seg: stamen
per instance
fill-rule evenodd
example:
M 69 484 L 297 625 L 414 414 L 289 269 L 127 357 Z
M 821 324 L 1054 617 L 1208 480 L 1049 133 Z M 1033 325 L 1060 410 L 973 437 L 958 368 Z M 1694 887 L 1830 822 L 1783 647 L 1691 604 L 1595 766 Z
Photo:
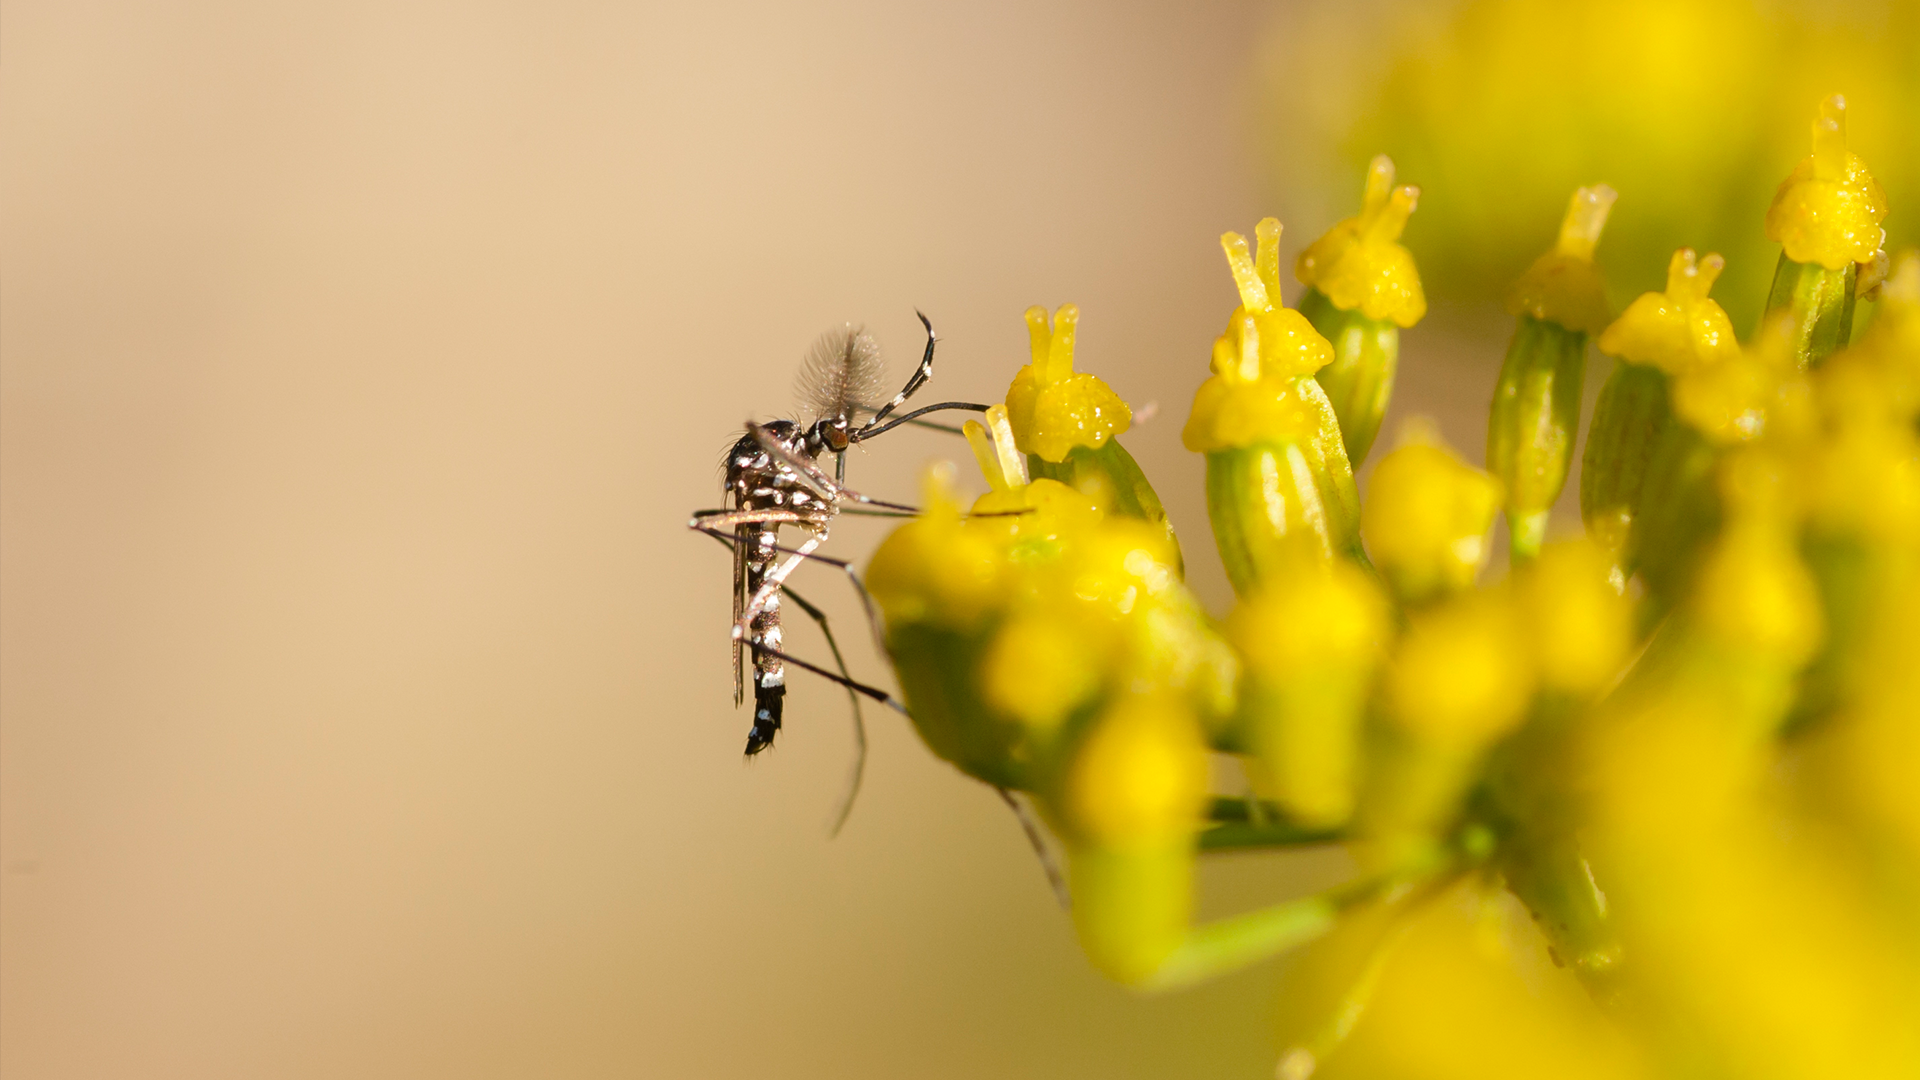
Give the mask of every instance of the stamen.
M 1590 261 L 1618 194 L 1607 184 L 1578 188 L 1571 198 L 1555 247 L 1558 253 Z
M 1277 218 L 1268 217 L 1261 220 L 1256 227 L 1256 269 L 1271 301 L 1281 295 L 1279 280 L 1279 242 L 1284 228 Z
M 1048 312 L 1044 307 L 1036 305 L 1026 310 L 1025 316 L 1030 338 L 1031 362 L 1037 373 L 1045 369 L 1047 365 L 1051 335 Z
M 1073 363 L 1078 314 L 1077 306 L 1071 303 L 1061 305 L 1054 314 L 1053 327 L 1048 363 L 1041 373 L 1043 385 L 1061 381 L 1072 375 L 1074 370 Z
M 1258 272 L 1244 236 L 1231 232 L 1222 235 L 1221 241 L 1243 307 L 1249 311 L 1265 311 L 1271 309 L 1271 300 Z
M 1812 130 L 1813 162 L 1815 179 L 1834 181 L 1843 179 L 1846 171 L 1845 100 L 1841 94 L 1834 94 L 1820 104 L 1820 117 L 1814 121 Z

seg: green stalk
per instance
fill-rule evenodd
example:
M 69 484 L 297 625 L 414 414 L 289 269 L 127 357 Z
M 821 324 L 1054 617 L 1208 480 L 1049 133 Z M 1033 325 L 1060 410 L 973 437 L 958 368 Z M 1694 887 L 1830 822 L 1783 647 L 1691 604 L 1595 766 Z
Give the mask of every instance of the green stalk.
M 1235 591 L 1242 596 L 1251 594 L 1262 582 L 1286 574 L 1303 559 L 1322 561 L 1335 555 L 1350 555 L 1358 546 L 1357 530 L 1344 520 L 1337 499 L 1325 490 L 1324 467 L 1310 445 L 1294 440 L 1207 453 L 1207 498 L 1209 515 L 1221 557 Z
M 1397 367 L 1400 328 L 1392 322 L 1367 318 L 1357 310 L 1342 310 L 1316 289 L 1308 288 L 1297 308 L 1334 347 L 1334 360 L 1315 374 L 1315 379 L 1328 396 L 1337 415 L 1350 468 L 1358 469 L 1375 441 L 1390 399 Z
M 1651 459 L 1667 428 L 1674 423 L 1668 399 L 1668 377 L 1657 368 L 1620 361 L 1605 382 L 1597 401 L 1584 453 L 1580 497 L 1582 516 L 1590 535 L 1618 559 L 1624 555 L 1631 529 L 1642 504 L 1642 493 Z
M 1827 356 L 1848 344 L 1853 322 L 1857 265 L 1850 262 L 1840 270 L 1830 270 L 1818 264 L 1795 262 L 1783 252 L 1779 260 L 1765 310 L 1769 319 L 1778 311 L 1790 311 L 1788 329 L 1793 354 L 1801 370 L 1817 367 Z
M 1487 468 L 1505 486 L 1512 555 L 1517 564 L 1535 558 L 1545 537 L 1550 509 L 1564 487 L 1578 426 L 1587 334 L 1550 321 L 1521 314 L 1505 359 L 1489 413 Z

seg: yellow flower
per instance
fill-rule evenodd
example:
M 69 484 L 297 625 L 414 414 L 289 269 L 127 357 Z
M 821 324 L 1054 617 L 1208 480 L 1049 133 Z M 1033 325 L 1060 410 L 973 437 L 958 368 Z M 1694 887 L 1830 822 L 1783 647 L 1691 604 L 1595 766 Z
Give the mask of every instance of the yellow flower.
M 1154 848 L 1197 829 L 1208 786 L 1207 751 L 1193 718 L 1164 698 L 1127 695 L 1098 720 L 1075 756 L 1067 778 L 1065 803 L 1071 827 L 1085 842 L 1104 849 Z
M 1813 123 L 1813 152 L 1799 162 L 1777 192 L 1764 220 L 1767 239 L 1782 243 L 1788 258 L 1800 263 L 1816 263 L 1830 270 L 1871 260 L 1886 238 L 1880 223 L 1887 213 L 1886 196 L 1858 156 L 1845 148 L 1845 99 L 1836 93 L 1821 104 L 1820 117 Z
M 1339 310 L 1357 310 L 1370 319 L 1390 321 L 1403 328 L 1415 325 L 1425 314 L 1426 302 L 1412 254 L 1398 241 L 1418 201 L 1419 189 L 1411 186 L 1395 187 L 1393 162 L 1384 155 L 1375 157 L 1369 167 L 1362 212 L 1339 223 L 1302 252 L 1296 261 L 1296 275 L 1301 282 L 1325 295 Z
M 1369 552 L 1399 596 L 1406 602 L 1417 602 L 1469 587 L 1489 555 L 1488 533 L 1501 502 L 1501 486 L 1488 474 L 1465 464 L 1422 429 L 1414 429 L 1404 443 L 1380 462 L 1373 476 L 1370 493 L 1362 508 L 1361 532 Z
M 1036 306 L 1025 312 L 1031 340 L 1032 362 L 1019 370 L 1007 392 L 1006 402 L 1013 434 L 1020 449 L 1051 462 L 1062 462 L 1075 446 L 1098 449 L 1111 437 L 1126 431 L 1131 422 L 1131 409 L 1097 376 L 1074 372 L 1074 348 L 1078 308 L 1068 303 L 1058 309 L 1050 327 L 1045 309 Z
M 1618 194 L 1604 184 L 1577 189 L 1571 199 L 1554 248 L 1538 258 L 1511 288 L 1508 298 L 1508 313 L 1555 322 L 1569 329 L 1599 335 L 1611 320 L 1604 279 L 1593 261 L 1594 250 Z
M 1726 312 L 1707 295 L 1726 265 L 1717 253 L 1698 260 L 1693 249 L 1681 249 L 1671 258 L 1665 293 L 1644 293 L 1599 336 L 1600 350 L 1629 362 L 1658 368 L 1672 375 L 1682 374 L 1695 366 L 1737 354 L 1739 346 Z

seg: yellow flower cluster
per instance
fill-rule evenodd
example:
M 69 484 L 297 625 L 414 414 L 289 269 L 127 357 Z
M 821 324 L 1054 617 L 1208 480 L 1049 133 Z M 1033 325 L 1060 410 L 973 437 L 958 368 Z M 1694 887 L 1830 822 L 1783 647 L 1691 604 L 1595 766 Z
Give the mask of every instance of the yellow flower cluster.
M 1131 414 L 1105 382 L 1073 369 L 1074 307 L 1027 312 L 1033 360 L 967 435 L 989 490 L 962 512 L 950 467 L 929 472 L 922 514 L 885 539 L 867 573 L 910 715 L 929 748 L 969 775 L 1031 799 L 1065 851 L 1075 926 L 1091 961 L 1137 988 L 1173 988 L 1303 945 L 1283 1006 L 1281 1077 L 1306 1077 L 1332 1054 L 1396 1076 L 1418 1061 L 1451 1076 L 1920 1076 L 1920 795 L 1920 256 L 1879 253 L 1884 198 L 1842 141 L 1835 100 L 1765 222 L 1785 246 L 1767 325 L 1744 344 L 1710 293 L 1725 261 L 1683 248 L 1671 257 L 1667 284 L 1612 319 L 1592 257 L 1615 194 L 1602 185 L 1576 191 L 1556 241 L 1511 291 L 1516 327 L 1489 415 L 1488 471 L 1462 462 L 1430 427 L 1411 424 L 1357 495 L 1352 429 L 1377 426 L 1402 330 L 1424 309 L 1413 259 L 1397 241 L 1416 198 L 1377 160 L 1360 215 L 1339 224 L 1301 255 L 1302 310 L 1281 303 L 1277 220 L 1222 240 L 1240 300 L 1215 343 L 1182 440 L 1205 460 L 1208 516 L 1238 602 L 1216 622 L 1190 593 L 1157 495 L 1115 440 Z M 1356 873 L 1342 888 L 1213 921 L 1194 920 L 1194 865 L 1211 851 L 1345 843 Z M 1588 341 L 1617 360 L 1587 430 L 1581 496 L 1586 538 L 1545 539 L 1581 428 L 1579 390 Z M 1498 573 L 1492 526 L 1506 511 L 1511 557 Z M 1873 304 L 1870 327 L 1854 342 L 1856 292 Z M 1244 781 L 1214 791 L 1223 758 Z

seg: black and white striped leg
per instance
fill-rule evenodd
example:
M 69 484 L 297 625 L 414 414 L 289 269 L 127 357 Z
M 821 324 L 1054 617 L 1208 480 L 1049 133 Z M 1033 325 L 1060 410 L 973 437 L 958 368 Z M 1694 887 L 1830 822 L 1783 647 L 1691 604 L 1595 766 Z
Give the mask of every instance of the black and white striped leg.
M 802 611 L 815 621 L 828 645 L 838 670 L 838 676 L 822 672 L 825 677 L 840 684 L 847 692 L 852 713 L 856 753 L 846 794 L 832 824 L 831 835 L 837 835 L 847 820 L 863 781 L 868 742 L 860 700 L 862 693 L 873 694 L 873 688 L 862 687 L 851 676 L 849 667 L 833 633 L 826 613 L 789 587 L 782 590 Z M 845 561 L 817 555 L 806 557 L 838 567 L 846 572 L 861 600 L 867 620 L 877 643 L 880 639 L 873 601 L 857 575 Z M 699 530 L 732 550 L 736 542 L 735 538 L 718 530 L 702 527 Z M 892 700 L 888 695 L 885 702 L 905 714 L 905 708 Z M 798 550 L 777 546 L 776 550 L 798 555 Z M 792 660 L 796 665 L 816 670 L 802 661 Z
M 841 570 L 846 576 L 860 601 L 865 619 L 877 651 L 885 654 L 885 643 L 876 603 L 851 563 L 842 559 L 775 544 L 773 550 Z M 709 527 L 696 525 L 695 529 L 714 538 L 731 549 L 736 541 L 728 534 Z
M 883 421 L 890 413 L 903 404 L 929 380 L 932 373 L 937 337 L 927 316 L 916 309 L 916 313 L 926 331 L 927 339 L 921 363 L 910 376 L 900 392 L 887 404 L 878 410 L 867 426 L 871 428 Z
M 995 790 L 1017 818 L 1029 843 L 1039 860 L 1049 884 L 1062 908 L 1066 910 L 1071 910 L 1071 895 L 1065 877 L 1051 851 L 1047 846 L 1038 824 L 1028 809 L 1007 788 L 995 786 Z

